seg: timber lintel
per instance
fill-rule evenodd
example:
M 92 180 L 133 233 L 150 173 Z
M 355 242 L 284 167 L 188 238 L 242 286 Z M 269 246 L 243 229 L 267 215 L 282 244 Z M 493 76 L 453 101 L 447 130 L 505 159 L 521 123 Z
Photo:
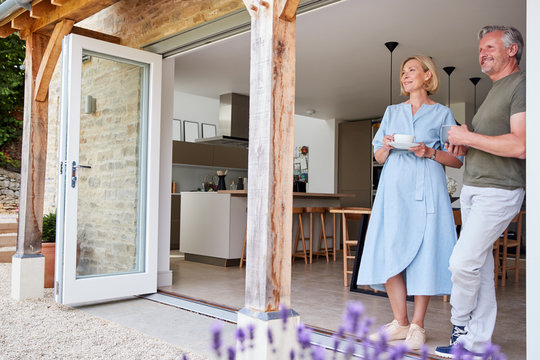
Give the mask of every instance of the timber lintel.
M 92 38 L 109 42 L 117 44 L 120 44 L 121 38 L 111 35 L 91 30 L 82 28 L 75 26 L 72 27 L 71 33 L 80 35 Z
M 296 19 L 296 14 L 300 1 L 301 0 L 286 0 L 286 2 L 280 15 L 280 19 L 287 21 L 292 21 Z
M 23 13 L 16 17 L 12 19 L 11 23 L 11 27 L 16 30 L 22 30 L 31 27 L 33 23 L 35 20 L 34 19 L 30 17 L 30 13 L 28 12 L 23 12 Z
M 46 101 L 47 99 L 48 88 L 57 62 L 62 50 L 62 40 L 65 35 L 69 34 L 74 24 L 74 20 L 64 20 L 57 23 L 49 40 L 38 71 L 36 78 L 35 97 L 34 96 L 35 101 Z

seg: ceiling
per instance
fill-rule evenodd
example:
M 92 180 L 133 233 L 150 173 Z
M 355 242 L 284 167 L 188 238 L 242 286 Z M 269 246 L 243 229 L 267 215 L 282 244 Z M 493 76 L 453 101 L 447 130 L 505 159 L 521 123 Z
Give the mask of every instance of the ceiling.
M 492 84 L 487 76 L 481 73 L 477 59 L 477 33 L 482 26 L 493 24 L 511 25 L 519 29 L 526 39 L 526 0 L 460 0 L 444 1 L 422 0 L 381 0 L 377 1 L 359 0 L 345 0 L 301 15 L 297 18 L 296 110 L 296 114 L 305 115 L 308 109 L 315 109 L 314 117 L 325 119 L 335 118 L 348 120 L 380 117 L 390 100 L 390 52 L 383 44 L 388 41 L 397 41 L 400 45 L 393 51 L 392 82 L 393 103 L 404 101 L 404 97 L 399 95 L 399 66 L 405 57 L 415 54 L 424 54 L 432 57 L 437 65 L 441 81 L 440 89 L 433 99 L 444 104 L 448 102 L 448 75 L 441 69 L 446 66 L 456 66 L 450 77 L 450 99 L 452 104 L 466 102 L 472 105 L 474 100 L 474 85 L 469 81 L 469 77 L 482 77 L 477 86 L 477 105 L 481 103 Z M 245 33 L 176 57 L 175 74 L 175 90 L 218 99 L 220 94 L 232 92 L 249 95 L 249 67 L 250 45 L 249 33 Z M 525 71 L 525 52 L 520 66 Z

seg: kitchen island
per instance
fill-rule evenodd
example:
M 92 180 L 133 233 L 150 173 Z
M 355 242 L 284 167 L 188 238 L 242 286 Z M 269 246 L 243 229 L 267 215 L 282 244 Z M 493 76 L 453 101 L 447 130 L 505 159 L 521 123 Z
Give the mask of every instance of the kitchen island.
M 216 192 L 182 192 L 180 227 L 180 251 L 185 254 L 185 260 L 205 263 L 222 266 L 230 266 L 239 265 L 246 226 L 247 210 L 247 190 L 225 190 Z M 340 207 L 340 199 L 346 197 L 354 197 L 352 194 L 297 193 L 295 193 L 293 195 L 293 203 L 295 207 Z M 327 234 L 331 233 L 331 221 L 327 221 Z M 305 216 L 305 229 L 309 229 L 309 219 Z M 313 236 L 317 239 L 320 233 L 316 232 Z M 316 223 L 313 228 L 318 229 L 320 225 Z

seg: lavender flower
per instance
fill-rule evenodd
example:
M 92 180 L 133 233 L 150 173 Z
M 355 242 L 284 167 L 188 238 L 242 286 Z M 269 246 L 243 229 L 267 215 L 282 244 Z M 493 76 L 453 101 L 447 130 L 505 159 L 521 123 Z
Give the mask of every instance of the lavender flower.
M 405 344 L 401 343 L 395 346 L 390 348 L 389 354 L 390 356 L 390 360 L 398 360 L 403 359 L 403 357 L 409 350 L 409 349 Z
M 313 360 L 324 360 L 325 356 L 325 351 L 321 346 L 315 345 L 312 347 L 311 355 Z
M 240 347 L 241 351 L 244 351 L 245 349 L 245 345 L 244 343 L 246 338 L 245 337 L 245 333 L 243 329 L 241 328 L 237 328 L 235 335 L 236 340 L 240 342 Z
M 289 310 L 286 305 L 280 304 L 279 309 L 280 307 L 280 316 L 283 322 L 283 330 L 285 330 L 289 315 Z
M 222 356 L 221 355 L 221 345 L 222 347 L 221 333 L 223 325 L 219 322 L 214 322 L 216 323 L 212 324 L 211 330 L 212 336 L 212 347 L 218 357 Z
M 236 351 L 234 347 L 232 346 L 230 346 L 227 348 L 228 360 L 235 360 L 236 355 Z
M 183 354 L 182 357 L 183 360 L 188 360 L 188 356 L 185 354 Z
M 343 321 L 347 330 L 353 334 L 356 334 L 357 332 L 360 320 L 364 312 L 364 306 L 359 302 L 351 302 L 353 301 L 347 303 L 347 310 L 344 316 Z
M 305 327 L 304 323 L 300 323 L 297 328 L 297 339 L 299 343 L 304 350 L 310 347 L 310 343 L 311 329 Z
M 291 349 L 289 355 L 289 359 L 291 360 L 295 360 L 295 353 L 294 349 Z
M 424 360 L 427 360 L 428 358 L 428 348 L 424 343 L 421 348 L 421 354 L 422 358 L 420 359 Z
M 352 359 L 350 358 L 354 355 L 355 349 L 355 344 L 353 340 L 349 339 L 347 342 L 347 344 L 344 355 L 345 359 Z
M 247 330 L 249 339 L 250 341 L 248 346 L 250 349 L 254 348 L 254 342 L 255 330 L 255 326 L 253 323 L 249 323 L 247 326 Z
M 271 329 L 268 329 L 267 335 L 269 343 L 272 344 L 273 344 L 273 335 Z

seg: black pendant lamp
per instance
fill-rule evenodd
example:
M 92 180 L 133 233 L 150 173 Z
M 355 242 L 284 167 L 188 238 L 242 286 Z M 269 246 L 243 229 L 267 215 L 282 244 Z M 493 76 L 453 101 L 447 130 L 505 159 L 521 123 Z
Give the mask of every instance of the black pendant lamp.
M 477 106 L 476 87 L 478 83 L 481 79 L 480 77 L 471 77 L 469 79 L 474 86 L 474 112 L 475 114 L 477 110 Z
M 389 92 L 390 90 L 390 98 L 389 105 L 392 105 L 392 54 L 394 50 L 398 45 L 400 43 L 393 41 L 389 41 L 391 42 L 386 42 L 385 45 L 390 52 L 390 87 Z
M 448 104 L 447 104 L 450 108 L 450 76 L 455 69 L 455 67 L 453 66 L 447 66 L 442 69 L 447 73 L 448 77 Z

